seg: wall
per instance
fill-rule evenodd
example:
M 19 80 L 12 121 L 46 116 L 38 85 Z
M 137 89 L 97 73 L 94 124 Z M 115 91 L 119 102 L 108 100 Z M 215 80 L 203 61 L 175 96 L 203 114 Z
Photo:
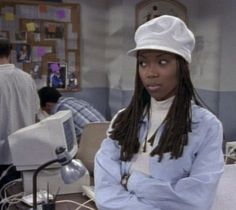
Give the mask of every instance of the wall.
M 236 140 L 236 131 L 235 127 L 236 121 L 236 114 L 235 110 L 236 104 L 236 84 L 234 81 L 236 77 L 235 64 L 235 53 L 236 45 L 234 39 L 236 32 L 236 27 L 232 20 L 236 19 L 236 15 L 233 8 L 236 6 L 236 2 L 232 0 L 226 2 L 222 0 L 214 1 L 216 0 L 209 0 L 205 1 L 198 1 L 197 13 L 192 18 L 192 26 L 193 26 L 197 41 L 196 48 L 194 52 L 194 61 L 191 66 L 193 71 L 191 75 L 196 88 L 203 99 L 218 116 L 222 122 L 224 127 L 225 140 Z
M 131 98 L 133 92 L 135 69 L 135 59 L 126 55 L 127 51 L 135 46 L 133 39 L 135 28 L 135 5 L 141 0 L 101 0 L 97 1 L 87 0 L 63 0 L 66 2 L 76 2 L 80 4 L 81 8 L 81 92 L 72 94 L 79 98 L 83 98 L 89 101 L 105 115 L 108 120 L 120 109 L 128 104 Z M 236 106 L 236 86 L 234 80 L 236 79 L 235 62 L 235 53 L 236 45 L 234 39 L 236 36 L 236 28 L 233 21 L 236 17 L 234 10 L 236 6 L 236 2 L 232 0 L 207 0 L 203 1 L 189 0 L 178 0 L 185 5 L 188 11 L 188 25 L 192 29 L 196 36 L 196 47 L 193 53 L 193 61 L 191 65 L 191 76 L 194 84 L 199 94 L 205 102 L 217 115 L 223 123 L 226 140 L 236 140 L 236 114 L 234 110 Z
M 236 85 L 235 81 L 236 77 L 236 53 L 235 55 L 236 49 L 236 45 L 235 41 L 236 33 L 236 27 L 234 21 L 236 17 L 236 14 L 234 10 L 236 6 L 236 2 L 233 0 L 228 0 L 226 5 L 225 1 L 220 1 L 221 24 L 221 46 L 220 53 L 221 51 L 220 62 L 220 68 L 221 70 L 219 84 L 219 117 L 223 121 L 226 137 L 226 139 L 236 140 L 236 113 L 235 109 L 236 105 Z
M 190 0 L 180 0 L 186 7 L 188 11 L 188 22 L 189 26 L 196 35 L 196 47 L 193 53 L 193 61 L 190 67 L 192 80 L 200 96 L 209 107 L 220 119 L 223 123 L 226 140 L 236 140 L 236 131 L 235 127 L 236 121 L 236 113 L 234 110 L 236 103 L 236 86 L 234 80 L 236 79 L 235 62 L 235 51 L 236 45 L 234 39 L 236 31 L 233 21 L 236 17 L 234 10 L 236 6 L 236 2 L 232 0 L 226 2 L 222 0 L 215 1 L 215 0 L 198 1 Z M 141 1 L 136 0 L 122 1 L 109 1 L 109 5 L 108 26 L 109 36 L 106 41 L 106 54 L 108 69 L 108 78 L 110 86 L 109 95 L 109 104 L 112 116 L 119 109 L 128 104 L 132 95 L 135 66 L 135 59 L 127 57 L 126 52 L 134 46 L 133 35 L 134 37 L 134 30 L 135 5 Z
M 108 67 L 109 93 L 109 105 L 111 112 L 111 117 L 120 109 L 124 107 L 128 104 L 133 89 L 135 68 L 135 60 L 126 55 L 126 52 L 133 46 L 134 20 L 135 14 L 133 8 L 134 1 L 109 1 L 108 20 L 108 32 L 106 40 L 106 60 Z
M 108 87 L 107 70 L 107 66 L 105 60 L 105 39 L 107 31 L 107 0 L 91 1 L 93 0 L 65 0 L 62 2 L 69 3 L 79 3 L 81 15 L 80 16 L 80 25 L 81 31 L 80 36 L 80 61 L 81 63 L 80 70 L 81 68 L 80 75 L 81 88 L 80 92 L 73 93 L 69 92 L 63 95 L 69 96 L 73 96 L 77 98 L 81 98 L 87 101 L 97 109 L 108 119 L 110 115 L 110 112 L 108 106 Z

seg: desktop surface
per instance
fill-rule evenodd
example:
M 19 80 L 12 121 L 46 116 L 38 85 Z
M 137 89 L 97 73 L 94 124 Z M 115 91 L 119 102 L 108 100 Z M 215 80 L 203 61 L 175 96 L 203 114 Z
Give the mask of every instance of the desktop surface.
M 82 193 L 72 193 L 74 194 L 57 195 L 56 202 L 56 210 L 62 210 L 75 209 L 79 207 L 78 203 L 82 204 L 90 200 L 90 198 L 86 196 Z M 22 202 L 9 206 L 8 210 L 25 210 L 32 209 L 31 207 Z M 9 196 L 23 191 L 22 183 L 18 183 L 11 187 L 12 188 L 7 189 L 7 194 L 8 192 Z M 85 204 L 85 205 L 95 210 L 97 210 L 96 206 L 94 202 L 95 201 L 91 201 Z M 80 210 L 86 210 L 89 208 L 83 207 L 81 207 Z

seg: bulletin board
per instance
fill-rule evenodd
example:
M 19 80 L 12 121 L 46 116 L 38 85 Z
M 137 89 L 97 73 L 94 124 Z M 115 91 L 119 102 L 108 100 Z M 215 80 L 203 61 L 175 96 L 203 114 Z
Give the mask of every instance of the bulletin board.
M 35 80 L 38 87 L 43 86 L 49 86 L 54 87 L 62 91 L 78 91 L 80 86 L 80 4 L 56 3 L 43 1 L 11 0 L 0 0 L 0 38 L 8 38 L 13 45 L 13 50 L 11 56 L 11 62 L 15 64 L 18 67 L 31 74 Z

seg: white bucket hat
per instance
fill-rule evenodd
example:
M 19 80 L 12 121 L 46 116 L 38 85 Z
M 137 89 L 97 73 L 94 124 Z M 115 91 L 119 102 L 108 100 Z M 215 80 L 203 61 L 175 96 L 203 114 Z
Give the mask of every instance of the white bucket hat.
M 194 50 L 195 42 L 194 34 L 189 30 L 184 22 L 180 19 L 176 17 L 167 15 L 162 16 L 158 17 L 147 22 L 142 25 L 136 30 L 135 37 L 136 47 L 128 52 L 128 55 L 136 56 L 136 52 L 140 50 L 160 50 L 169 52 L 177 54 L 181 56 L 189 63 L 191 62 L 191 55 L 193 48 Z

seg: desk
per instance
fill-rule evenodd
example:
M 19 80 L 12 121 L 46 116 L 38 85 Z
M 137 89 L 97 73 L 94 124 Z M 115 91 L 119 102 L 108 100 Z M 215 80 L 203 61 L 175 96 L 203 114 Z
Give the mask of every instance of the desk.
M 77 193 L 79 194 L 72 194 L 62 195 L 58 196 L 57 202 L 58 201 L 67 200 L 71 200 L 76 202 L 83 203 L 87 201 L 88 201 L 88 199 L 87 197 L 82 195 L 82 193 Z M 56 203 L 56 210 L 73 210 L 77 208 L 78 206 L 78 205 L 71 203 L 67 203 L 63 202 L 65 203 Z M 86 205 L 93 208 L 93 209 L 97 210 L 97 209 L 94 202 L 92 201 L 87 204 Z M 83 210 L 88 210 L 88 208 L 81 207 L 80 209 Z
M 78 205 L 74 203 L 72 203 L 74 200 L 74 202 L 83 203 L 89 200 L 87 197 L 87 196 L 82 195 L 82 193 L 74 193 L 76 194 L 72 194 L 58 195 L 56 201 L 56 210 L 74 210 L 79 207 L 78 206 Z M 21 183 L 18 183 L 16 184 L 8 189 L 7 188 L 7 192 L 9 195 L 13 195 L 17 193 L 22 192 L 23 188 Z M 27 205 L 21 202 L 17 204 L 15 204 L 9 207 L 9 210 L 27 210 L 31 208 L 27 206 Z M 94 202 L 92 201 L 87 204 L 86 205 L 96 210 L 98 210 L 97 209 Z M 88 208 L 82 207 L 81 206 L 80 210 L 88 210 Z M 64 200 L 68 200 L 73 201 L 71 202 L 59 202 Z
M 227 156 L 229 157 L 225 157 L 225 163 L 228 164 L 236 164 L 236 158 L 235 157 Z

